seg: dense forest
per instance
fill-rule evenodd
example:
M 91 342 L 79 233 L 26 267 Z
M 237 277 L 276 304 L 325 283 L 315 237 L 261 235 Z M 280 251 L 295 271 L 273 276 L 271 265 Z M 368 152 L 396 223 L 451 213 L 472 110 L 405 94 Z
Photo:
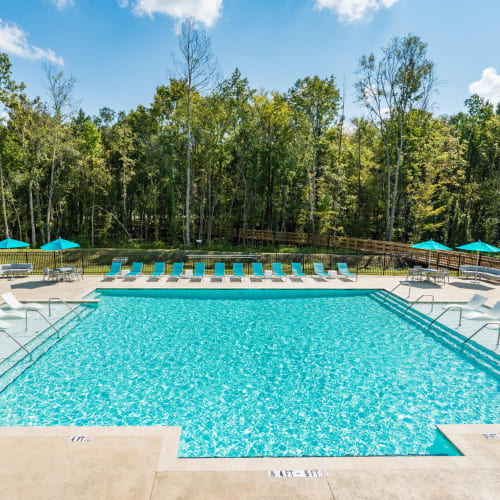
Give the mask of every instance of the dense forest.
M 47 99 L 29 97 L 24 84 L 13 81 L 9 56 L 0 53 L 0 99 L 4 111 L 0 127 L 0 228 L 4 235 L 30 242 L 34 248 L 59 236 L 77 241 L 83 246 L 146 245 L 190 247 L 197 239 L 208 245 L 224 237 L 227 228 L 241 228 L 244 235 L 256 228 L 277 231 L 303 231 L 312 235 L 313 243 L 319 235 L 332 234 L 411 242 L 432 238 L 451 245 L 481 238 L 493 244 L 500 243 L 500 109 L 474 95 L 465 101 L 465 111 L 452 116 L 435 116 L 432 102 L 438 89 L 434 65 L 427 59 L 425 43 L 413 35 L 394 39 L 377 54 L 360 57 L 355 90 L 361 117 L 348 119 L 344 115 L 344 92 L 335 77 L 305 76 L 294 83 L 287 92 L 255 90 L 237 68 L 226 80 L 219 75 L 207 35 L 187 20 L 180 33 L 175 77 L 152 90 L 152 102 L 125 113 L 102 108 L 96 117 L 74 108 L 73 93 L 77 81 L 52 66 L 45 67 Z

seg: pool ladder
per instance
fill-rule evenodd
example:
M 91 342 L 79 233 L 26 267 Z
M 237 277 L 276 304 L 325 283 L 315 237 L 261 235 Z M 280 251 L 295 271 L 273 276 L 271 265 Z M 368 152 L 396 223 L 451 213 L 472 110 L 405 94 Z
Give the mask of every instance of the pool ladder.
M 462 343 L 463 346 L 468 342 L 476 335 L 488 326 L 493 325 L 498 326 L 498 334 L 496 346 L 497 349 L 500 343 L 500 322 L 488 322 L 483 325 Z
M 388 292 L 390 293 L 388 294 L 393 294 L 398 288 L 404 285 L 409 287 L 408 290 L 408 294 L 406 298 L 409 298 L 411 293 L 411 284 L 410 282 L 404 283 L 401 282 Z M 384 302 L 386 301 L 389 295 L 386 295 Z
M 4 329 L 0 329 L 0 332 L 5 334 L 5 335 L 19 346 L 19 348 L 23 349 L 27 354 L 28 355 L 30 360 L 32 359 L 31 355 L 32 356 L 30 351 L 22 344 L 10 334 L 9 333 L 8 331 Z
M 430 313 L 434 312 L 433 311 L 434 306 L 434 302 L 435 300 L 433 295 L 431 294 L 422 294 L 413 302 L 408 305 L 405 309 L 405 311 L 409 310 L 411 308 L 418 303 L 419 303 L 420 300 L 426 297 L 431 297 L 431 308 Z
M 456 306 L 458 307 L 448 307 L 443 310 L 436 318 L 429 323 L 428 328 L 429 328 L 436 322 L 445 314 L 450 311 L 459 309 L 459 322 L 457 326 L 458 327 L 460 327 L 462 323 L 462 320 L 463 308 Z
M 81 320 L 82 319 L 79 313 L 72 307 L 63 299 L 59 297 L 53 297 L 48 300 L 49 317 L 50 315 L 51 317 L 51 303 L 54 302 L 58 302 L 63 304 Z
M 35 312 L 44 319 L 57 334 L 59 334 L 59 330 L 42 312 L 37 309 L 27 309 L 25 316 L 25 333 L 28 328 L 28 313 Z M 53 297 L 48 300 L 49 317 L 51 314 L 51 303 L 58 302 L 63 304 L 81 321 L 82 319 L 79 313 L 72 307 L 63 299 L 59 297 Z

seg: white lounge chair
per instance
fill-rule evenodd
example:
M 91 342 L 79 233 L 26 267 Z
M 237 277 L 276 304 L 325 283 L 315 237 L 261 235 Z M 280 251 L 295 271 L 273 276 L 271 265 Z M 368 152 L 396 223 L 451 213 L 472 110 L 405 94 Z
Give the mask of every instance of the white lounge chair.
M 0 328 L 5 329 L 10 327 L 10 323 L 4 321 L 0 321 Z
M 15 296 L 10 292 L 7 293 L 3 294 L 2 293 L 1 297 L 10 309 L 17 310 L 40 310 L 44 307 L 40 304 L 34 303 L 23 303 L 19 302 Z
M 22 314 L 24 313 L 20 311 L 10 310 L 6 310 L 0 309 L 0 319 L 21 319 L 25 318 L 25 314 Z
M 463 316 L 467 319 L 472 320 L 485 320 L 500 321 L 500 301 L 497 301 L 495 305 L 488 311 L 483 312 L 477 311 L 471 312 Z
M 475 294 L 470 300 L 467 304 L 451 304 L 445 307 L 444 310 L 457 309 L 464 311 L 474 311 L 478 309 L 486 303 L 487 297 L 483 296 L 479 294 Z
M 436 319 L 440 318 L 443 314 L 452 310 L 457 310 L 460 312 L 458 326 L 461 326 L 463 311 L 475 311 L 485 304 L 487 300 L 487 298 L 479 294 L 475 294 L 470 300 L 467 304 L 451 304 L 443 308 L 443 311 Z

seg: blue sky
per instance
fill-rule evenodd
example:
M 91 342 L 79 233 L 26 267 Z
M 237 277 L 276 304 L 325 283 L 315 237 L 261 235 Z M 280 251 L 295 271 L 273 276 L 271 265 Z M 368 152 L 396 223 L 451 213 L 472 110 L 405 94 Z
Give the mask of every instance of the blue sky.
M 140 104 L 150 104 L 156 86 L 167 81 L 172 72 L 172 52 L 177 50 L 176 27 L 183 15 L 193 15 L 208 28 L 214 51 L 225 77 L 237 66 L 256 88 L 287 90 L 297 79 L 308 75 L 335 76 L 339 85 L 346 84 L 346 111 L 350 118 L 362 112 L 354 102 L 353 87 L 358 60 L 361 55 L 377 51 L 394 36 L 403 36 L 412 31 L 429 44 L 429 56 L 436 64 L 437 75 L 441 83 L 435 109 L 437 113 L 451 114 L 463 109 L 463 102 L 470 94 L 470 85 L 475 82 L 473 89 L 494 102 L 500 102 L 500 38 L 498 32 L 500 1 L 495 0 L 286 0 L 0 0 L 0 51 L 8 52 L 13 63 L 14 78 L 25 82 L 31 95 L 45 95 L 42 64 L 45 59 L 58 63 L 66 74 L 75 76 L 78 81 L 75 98 L 87 113 L 94 114 L 102 107 L 128 111 Z

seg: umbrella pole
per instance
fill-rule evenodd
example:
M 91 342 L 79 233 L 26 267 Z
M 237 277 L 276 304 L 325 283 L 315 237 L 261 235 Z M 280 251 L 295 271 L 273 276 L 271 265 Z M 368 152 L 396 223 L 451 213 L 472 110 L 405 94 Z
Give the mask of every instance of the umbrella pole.
M 15 279 L 14 276 L 12 269 L 13 260 L 12 255 L 12 248 L 9 253 L 10 255 L 11 274 L 11 277 L 7 280 L 9 281 L 13 281 Z

